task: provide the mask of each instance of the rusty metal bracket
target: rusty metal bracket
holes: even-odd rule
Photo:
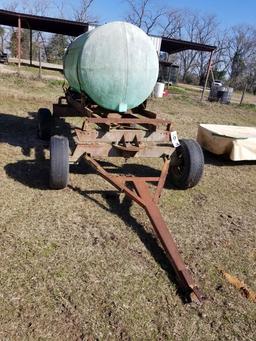
[[[203,293],[202,293],[193,279],[191,273],[186,266],[180,254],[176,244],[162,216],[157,203],[162,191],[169,168],[170,160],[166,158],[162,169],[160,177],[140,177],[121,175],[114,175],[106,171],[97,161],[86,154],[85,159],[95,168],[99,175],[115,187],[118,191],[123,192],[145,210],[160,241],[176,274],[176,278],[182,292],[190,301],[194,301],[201,304],[205,297]],[[156,182],[158,185],[154,197],[150,191],[147,182]],[[129,183],[129,188],[127,185]]]

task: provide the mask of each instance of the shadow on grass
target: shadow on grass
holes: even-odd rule
[[[49,160],[36,160],[24,160],[9,164],[4,167],[6,174],[10,177],[26,186],[33,188],[45,190],[49,189]]]
[[[17,147],[21,147],[22,154],[25,156],[30,156],[32,148],[40,147],[44,146],[47,147],[47,143],[38,139],[37,138],[37,121],[35,118],[36,113],[28,113],[28,117],[21,117],[9,114],[4,113],[0,113],[0,143],[6,143],[13,146]]]
[[[227,155],[216,155],[208,151],[204,150],[203,149],[204,154],[204,158],[206,166],[207,164],[212,165],[220,167],[230,167],[248,165],[256,165],[256,160],[248,161],[231,161]]]
[[[37,126],[36,113],[32,112],[29,112],[27,117],[21,117],[4,113],[0,113],[0,143],[6,143],[13,146],[21,148],[21,153],[27,157],[31,157],[33,151],[36,160],[24,160],[8,164],[4,168],[7,175],[16,180],[28,186],[42,189],[46,189],[46,179],[48,179],[48,162],[45,157],[45,149],[48,148],[48,141],[43,141],[37,138]]]
[[[166,273],[170,281],[175,284],[178,293],[183,303],[189,303],[190,301],[188,294],[180,290],[178,282],[177,282],[175,273],[166,254],[156,238],[152,233],[145,230],[144,226],[139,223],[131,214],[130,210],[133,203],[129,197],[125,196],[122,202],[120,202],[120,197],[118,191],[106,191],[96,190],[83,191],[78,187],[74,187],[70,185],[68,187],[86,198],[92,201],[98,205],[103,209],[119,217],[123,220],[125,224],[131,228],[133,232],[137,234],[141,241],[143,243],[154,259],[161,267]],[[100,194],[106,202],[108,206],[106,206],[92,196],[95,194]]]
[[[23,160],[8,164],[4,168],[7,175],[25,185],[33,188],[44,189],[49,189],[49,160],[46,160],[45,151],[49,146],[49,141],[39,139],[37,135],[38,124],[37,119],[37,112],[28,112],[27,118],[5,113],[0,113],[0,143],[4,143],[21,148],[21,152],[24,156],[29,157],[34,154],[36,159],[32,160]],[[71,131],[69,124],[65,123],[64,120],[59,119],[56,123],[56,127],[53,132],[57,134],[60,133],[65,136],[70,137]]]
[[[13,146],[20,147],[24,156],[31,156],[31,150],[38,147],[41,148],[48,148],[49,144],[49,141],[45,141],[38,138],[37,133],[38,125],[37,116],[37,112],[28,112],[28,117],[22,117],[14,115],[7,113],[0,113],[0,143],[6,143]],[[71,140],[71,126],[62,119],[55,120],[55,126],[53,134],[59,134],[63,135],[67,137]]]
[[[160,177],[161,173],[161,170],[152,167],[147,165],[135,163],[124,163],[121,167],[114,164],[108,161],[104,160],[100,160],[99,163],[105,170],[114,175],[130,175],[138,177]],[[78,165],[70,165],[70,173],[83,174],[95,174],[97,173],[93,167],[83,159],[82,159]],[[164,187],[165,189],[180,190],[173,185],[170,180],[168,176],[167,177],[166,182]],[[156,188],[156,182],[148,182]]]

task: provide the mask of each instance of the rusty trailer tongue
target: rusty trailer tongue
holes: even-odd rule
[[[161,214],[157,204],[167,175],[170,162],[170,159],[165,159],[160,177],[148,177],[122,176],[112,175],[100,166],[100,164],[89,156],[85,156],[87,161],[94,167],[101,176],[121,192],[123,192],[143,208],[148,216],[157,235],[162,245],[175,272],[178,284],[179,284],[181,292],[187,300],[201,303],[205,298],[205,297],[194,281],[190,272],[183,261],[176,244]],[[146,182],[155,182],[158,184],[154,195],[152,195]],[[127,186],[128,183],[133,186]]]
[[[138,204],[144,209],[163,248],[175,273],[179,291],[187,302],[194,301],[201,304],[205,297],[195,282],[190,271],[185,264],[174,240],[161,214],[158,204],[164,185],[168,176],[174,186],[184,189],[195,186],[199,181],[202,175],[204,162],[202,151],[197,142],[193,140],[178,140],[176,133],[173,129],[171,121],[158,118],[156,113],[147,111],[144,105],[123,114],[109,112],[93,103],[83,96],[79,97],[67,89],[64,97],[60,98],[57,104],[53,104],[53,117],[48,109],[40,109],[38,113],[38,131],[41,138],[48,138],[54,128],[52,122],[57,122],[59,118],[71,116],[84,116],[84,121],[82,127],[73,129],[75,145],[69,157],[69,142],[66,137],[59,135],[51,135],[50,146],[50,187],[56,189],[65,188],[68,184],[69,164],[77,163],[83,158],[94,167],[98,174],[116,188]],[[163,166],[159,177],[146,176],[142,177],[121,174],[119,175],[108,172],[97,160],[108,157],[137,158],[152,157],[163,158]],[[153,194],[149,188],[148,182],[156,184],[156,189]]]

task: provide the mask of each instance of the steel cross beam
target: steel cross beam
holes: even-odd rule
[[[190,300],[188,301],[194,301],[201,304],[205,298],[206,298],[196,284],[192,277],[191,273],[185,264],[180,254],[176,244],[162,216],[157,203],[161,194],[165,181],[168,172],[170,160],[169,159],[165,159],[160,177],[140,177],[121,175],[113,175],[108,172],[94,159],[87,154],[85,158],[96,170],[100,175],[117,189],[122,192],[123,192],[143,208],[147,214],[158,237],[162,245],[175,272],[177,281],[184,296]],[[154,197],[151,193],[146,182],[158,182],[158,185]],[[125,184],[129,182],[133,184],[133,190]]]

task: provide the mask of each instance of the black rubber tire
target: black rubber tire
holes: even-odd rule
[[[68,183],[69,175],[69,143],[67,137],[55,135],[51,137],[50,144],[50,188],[55,189],[62,189],[66,187]]]
[[[180,165],[172,165],[170,162],[169,175],[169,181],[176,187],[182,189],[192,188],[198,184],[203,174],[204,166],[204,156],[201,148],[197,141],[190,139],[180,140],[180,146],[175,149],[174,155],[174,159],[180,161]]]
[[[52,115],[50,110],[46,108],[40,108],[38,111],[37,115],[38,123],[38,137],[41,139],[45,140],[49,140],[51,136],[52,124]]]

